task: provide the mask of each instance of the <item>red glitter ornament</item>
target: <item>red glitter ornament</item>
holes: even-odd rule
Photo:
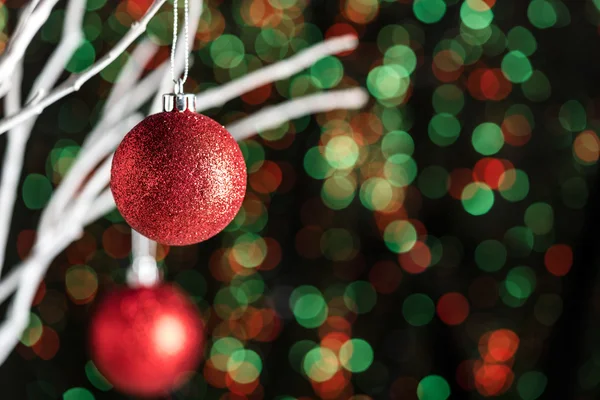
[[[204,325],[195,306],[181,291],[170,285],[163,284],[158,286],[146,288],[122,288],[110,294],[100,302],[92,318],[89,339],[90,348],[92,359],[101,373],[119,390],[135,396],[162,396],[184,383],[187,373],[194,370],[201,359],[204,342]]]
[[[150,239],[169,245],[188,245],[206,240],[223,230],[236,215],[243,202],[246,188],[246,168],[244,158],[236,141],[222,125],[207,117],[193,112],[193,99],[188,95],[166,95],[167,99],[178,102],[175,108],[171,102],[171,110],[152,115],[144,119],[128,133],[116,151],[113,159],[110,185],[118,210],[131,227]]]

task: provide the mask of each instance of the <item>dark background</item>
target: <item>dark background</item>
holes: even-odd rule
[[[495,57],[482,54],[477,64],[469,65],[455,84],[465,92],[465,105],[459,116],[462,126],[460,137],[452,146],[439,147],[428,137],[428,125],[434,114],[432,95],[439,83],[430,68],[439,41],[456,35],[460,25],[460,5],[450,1],[444,17],[436,24],[424,24],[414,17],[410,1],[381,2],[378,15],[365,25],[350,21],[360,34],[360,47],[352,54],[340,57],[346,76],[340,86],[350,86],[354,81],[365,87],[369,71],[381,62],[382,54],[376,45],[379,32],[385,25],[415,25],[422,31],[424,42],[412,41],[420,62],[413,77],[412,96],[400,107],[415,123],[409,131],[415,143],[414,158],[419,170],[433,164],[448,170],[473,167],[482,156],[472,149],[470,134],[477,125],[490,119],[499,124],[506,109],[517,102],[529,106],[536,122],[530,141],[523,147],[504,146],[495,157],[507,159],[529,175],[530,191],[522,202],[506,202],[497,194],[491,211],[478,217],[467,213],[459,200],[447,195],[439,199],[427,199],[414,184],[407,192],[404,206],[410,218],[423,223],[428,235],[446,239],[442,260],[419,275],[402,271],[402,279],[394,292],[379,295],[372,311],[350,317],[353,337],[365,338],[376,352],[370,369],[351,378],[352,392],[376,399],[418,399],[416,386],[423,377],[434,374],[444,377],[451,387],[451,398],[482,398],[471,369],[466,387],[464,361],[480,359],[478,338],[488,331],[510,328],[521,339],[515,357],[508,363],[515,377],[499,393],[500,398],[529,400],[519,389],[519,378],[529,371],[539,371],[548,381],[540,398],[563,399],[598,399],[600,375],[598,308],[598,228],[600,220],[597,164],[582,166],[575,161],[572,144],[578,133],[565,130],[558,119],[558,109],[569,100],[578,100],[587,110],[587,129],[595,130],[599,127],[598,100],[598,12],[591,1],[563,1],[571,20],[566,26],[536,29],[527,18],[529,1],[496,1],[493,23],[505,33],[518,24],[532,31],[538,48],[530,58],[532,65],[545,73],[551,85],[551,96],[542,102],[530,102],[514,83],[511,93],[501,101],[483,101],[473,98],[466,89],[468,74],[481,65],[499,69],[505,51]],[[330,286],[369,279],[369,270],[382,259],[398,265],[398,255],[387,249],[372,212],[361,203],[358,194],[348,208],[333,211],[321,202],[322,181],[308,175],[303,165],[305,152],[319,143],[322,125],[315,117],[295,122],[308,127],[296,133],[288,147],[253,138],[265,151],[265,159],[283,166],[283,180],[277,192],[256,195],[267,205],[268,223],[259,235],[275,239],[281,248],[281,260],[274,270],[260,272],[266,285],[264,302],[283,316],[283,328],[274,341],[249,345],[263,357],[262,392],[248,398],[274,399],[279,395],[316,398],[308,379],[292,369],[287,358],[292,345],[302,339],[318,340],[317,331],[300,327],[285,309],[287,302],[274,294],[302,285],[312,285],[324,291]],[[72,263],[64,253],[54,261],[45,282],[64,316],[50,325],[59,335],[59,350],[47,361],[21,343],[0,369],[0,399],[58,399],[72,387],[87,388],[97,400],[127,398],[114,390],[104,392],[94,387],[86,377],[86,330],[93,302],[78,306],[65,295],[64,274]],[[501,271],[487,272],[478,268],[473,257],[477,244],[486,239],[501,239],[509,228],[523,225],[523,215],[529,204],[542,201],[550,205],[554,213],[553,242],[573,247],[574,265],[565,277],[555,277],[544,268],[544,250],[535,250],[524,256],[510,255]],[[93,125],[93,108],[106,96],[111,84],[97,76],[75,94],[47,109],[40,117],[28,146],[23,179],[30,173],[46,174],[46,158],[59,139],[69,138],[79,144]],[[434,301],[447,292],[459,292],[469,299],[470,311],[465,323],[450,327],[435,316],[426,326],[411,326],[402,315],[402,303],[412,293],[424,293]],[[200,305],[206,311],[222,285],[207,267],[214,252],[227,245],[221,235],[199,245],[171,249],[164,262],[166,280],[174,280],[182,270],[192,269],[203,275],[207,288]],[[129,247],[126,225],[113,217],[100,220],[87,228],[85,233],[96,240],[97,249],[86,261],[98,273],[99,295],[123,279],[129,256],[113,257],[104,250],[102,236],[112,225],[121,232],[118,241]],[[324,255],[308,258],[298,250],[297,240],[307,221],[323,230],[335,227],[351,232],[356,249],[354,259],[336,263]],[[537,284],[532,294],[518,307],[507,306],[498,296],[509,269],[524,264],[535,270]],[[345,1],[310,1],[303,12],[304,20],[324,32],[336,22],[349,22],[343,11]],[[9,243],[5,272],[21,259],[16,244],[24,230],[35,230],[40,213],[17,201]],[[263,104],[249,105],[240,98],[206,114],[226,124],[238,112],[249,113],[284,100],[275,90]],[[37,34],[26,56],[24,89],[25,93],[53,46]],[[74,97],[89,105],[90,123],[70,132],[61,126],[61,107]],[[206,384],[201,366],[193,381],[172,396],[178,399],[221,399],[227,391]],[[551,327],[537,322],[535,309],[541,295],[558,294],[563,312]],[[589,195],[583,207],[574,209],[563,202],[564,181],[573,177],[582,177]],[[241,2],[210,1],[210,7],[220,10],[226,21],[225,33],[239,35],[246,32],[235,17]],[[195,61],[190,76],[200,89],[215,83],[214,66]],[[496,301],[480,304],[470,295],[474,282],[489,277],[489,290],[496,293]],[[104,54],[118,36],[114,33],[94,42],[98,55]],[[6,1],[10,18],[5,32],[12,31],[20,1]],[[94,11],[106,22],[116,9],[112,3]],[[375,114],[376,98],[362,112]],[[378,163],[375,151],[365,163]],[[207,52],[207,48],[196,44],[195,53]],[[245,53],[252,54],[254,49],[248,45]]]

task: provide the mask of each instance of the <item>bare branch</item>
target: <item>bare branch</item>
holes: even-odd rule
[[[7,237],[11,224],[11,217],[13,212],[19,178],[21,174],[26,145],[31,134],[34,125],[37,118],[33,118],[17,126],[8,133],[8,144],[2,170],[2,179],[0,183],[0,215],[6,215],[6,221],[0,228],[0,274],[3,268]],[[78,47],[83,37],[82,28],[82,23],[85,10],[84,3],[79,0],[70,0],[67,7],[61,41],[33,85],[29,98],[29,104],[35,104],[39,98],[32,95],[36,92],[40,93],[48,90],[56,83],[66,64]],[[17,113],[20,109],[21,77],[18,73],[7,99],[7,113]],[[12,93],[19,93],[18,97],[11,96]]]
[[[352,89],[337,90],[324,93],[319,93],[290,100],[282,104],[268,107],[252,115],[234,123],[228,126],[229,132],[239,141],[243,140],[252,135],[258,132],[274,128],[288,121],[307,115],[338,109],[355,109],[363,107],[367,102],[369,97],[363,88],[354,88]]]
[[[25,148],[28,136],[23,134],[24,132],[22,127],[18,127],[9,132],[2,167],[0,186],[0,215],[3,215],[5,220],[0,225],[0,273],[4,262],[7,240],[11,225],[14,206],[16,199],[16,194],[23,163]],[[12,85],[4,100],[6,112],[17,112],[21,106],[21,88],[23,69],[22,62],[18,62],[17,69],[14,74]]]
[[[114,103],[124,96],[133,88],[140,78],[146,65],[156,53],[160,47],[147,38],[137,45],[126,65],[121,71],[119,76],[106,101],[105,108],[109,109],[116,104]]]
[[[35,0],[27,5],[20,17],[14,34],[5,52],[0,57],[0,97],[4,96],[11,85],[11,78],[17,65],[22,59],[27,48],[36,34],[44,23],[47,21],[52,9],[59,0]]]
[[[308,48],[287,59],[265,67],[216,88],[210,89],[197,95],[196,105],[198,110],[204,110],[220,106],[231,100],[268,83],[287,78],[309,67],[319,60],[327,56],[354,49],[359,44],[355,35],[345,35],[343,36],[335,37]]]
[[[58,86],[47,95],[34,94],[35,97],[41,97],[40,101],[33,105],[29,105],[17,113],[9,116],[0,121],[0,134],[1,134],[22,122],[31,118],[35,115],[40,113],[48,106],[76,91],[86,82],[101,71],[111,63],[133,43],[146,29],[147,25],[151,18],[155,15],[166,0],[155,0],[144,15],[139,21],[132,24],[131,28],[123,38],[103,57],[97,62],[83,72],[71,75],[68,79]]]

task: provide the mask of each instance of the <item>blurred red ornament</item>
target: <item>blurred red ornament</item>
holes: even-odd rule
[[[144,288],[124,288],[111,293],[99,303],[91,321],[89,342],[92,359],[98,369],[118,390],[132,395],[149,397],[165,395],[185,382],[188,373],[196,368],[202,357],[204,341],[204,325],[199,315],[199,311],[186,295],[173,286],[163,284],[154,287]]]
[[[128,133],[116,151],[113,159],[110,185],[118,210],[131,227],[145,236],[160,243],[171,245],[188,245],[206,240],[223,230],[234,219],[242,204],[246,189],[246,167],[242,153],[236,141],[225,128],[212,119],[194,112],[193,98],[184,104],[183,111],[175,109],[152,115],[144,119]],[[181,101],[187,100],[187,95],[177,95]]]

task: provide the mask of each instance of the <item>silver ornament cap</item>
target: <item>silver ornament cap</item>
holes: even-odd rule
[[[181,112],[188,111],[196,112],[196,94],[191,94],[183,93],[183,83],[181,79],[175,83],[175,84],[173,93],[165,94],[163,96],[163,110],[166,112],[177,111]]]

